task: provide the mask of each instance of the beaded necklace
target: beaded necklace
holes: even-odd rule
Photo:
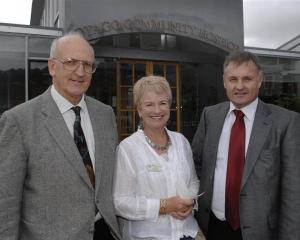
[[[167,143],[165,145],[161,146],[156,144],[146,135],[144,131],[143,132],[144,136],[147,143],[154,149],[158,151],[164,151],[168,149],[171,144],[172,144],[169,136],[166,131],[165,131],[167,138]]]

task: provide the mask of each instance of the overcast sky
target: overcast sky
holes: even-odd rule
[[[276,48],[300,34],[300,0],[243,0],[244,4],[244,26],[245,46],[269,48]],[[29,25],[30,23],[31,6],[32,0],[0,0],[0,22],[12,23]],[[227,0],[220,0],[223,1]]]
[[[244,4],[244,26],[245,46],[261,47],[268,48],[277,48],[288,41],[297,36],[300,35],[300,0],[243,0]]]
[[[21,24],[29,25],[30,23],[31,8],[32,0],[0,0],[0,22],[10,23]]]

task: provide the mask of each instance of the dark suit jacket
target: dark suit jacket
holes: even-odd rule
[[[274,105],[264,103],[259,101],[250,138],[244,169],[240,193],[240,217],[242,234],[244,240],[296,240],[300,239],[300,118],[298,113],[292,112]],[[203,197],[199,198],[199,210],[196,217],[202,230],[207,234],[209,217],[213,191],[214,172],[216,161],[219,140],[226,115],[229,110],[229,102],[212,106],[204,109],[198,128],[193,140],[192,147],[194,154],[195,164],[200,181],[200,192],[205,191],[206,193]]]
[[[13,239],[32,240],[93,240],[93,234],[94,222],[96,207],[110,227],[114,235],[119,237],[119,231],[113,205],[112,194],[112,181],[115,162],[115,150],[117,143],[117,135],[115,123],[115,117],[111,108],[89,97],[85,98],[91,120],[95,141],[95,162],[96,186],[94,191],[79,153],[62,116],[56,104],[51,96],[49,88],[45,93],[30,101],[20,105],[4,113],[0,120],[0,239],[7,240]]]

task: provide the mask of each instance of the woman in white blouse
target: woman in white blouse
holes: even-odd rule
[[[195,239],[199,229],[196,221],[193,216],[192,212],[199,187],[199,182],[196,175],[190,145],[188,141],[182,134],[167,130],[166,125],[170,116],[170,108],[172,100],[171,89],[165,78],[156,76],[149,76],[141,79],[135,84],[133,91],[135,104],[143,126],[133,134],[121,142],[118,148],[114,187],[114,202],[117,214],[119,216],[121,231],[125,240],[150,239],[172,240]]]

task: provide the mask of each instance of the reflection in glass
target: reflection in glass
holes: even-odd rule
[[[116,62],[109,59],[101,58],[97,58],[98,65],[96,71],[93,75],[92,79],[91,84],[86,94],[104,103],[112,106],[115,112],[117,107],[116,98]]]
[[[132,77],[133,65],[131,64],[121,64],[121,74],[120,72],[121,80],[121,85],[132,85],[133,81]]]
[[[121,112],[120,116],[121,126],[121,134],[130,134],[134,131],[133,116],[133,112],[131,111],[127,111],[125,112]]]
[[[172,96],[171,110],[172,109],[176,109],[176,104],[177,100],[176,102],[177,98],[177,89],[175,88],[171,88]]]
[[[177,131],[177,113],[174,109],[174,111],[171,110],[170,112],[170,116],[169,120],[167,124],[167,128],[170,130],[175,131]]]
[[[25,101],[25,37],[9,36],[0,36],[0,93],[0,115],[6,110],[11,108]]]
[[[34,37],[30,37],[28,43],[29,57],[35,57],[48,58],[50,54],[50,52],[49,54],[51,44],[54,38],[50,38]]]
[[[160,76],[164,76],[164,65],[160,64],[153,64],[153,75]]]
[[[213,105],[226,99],[222,83],[222,61],[218,65],[212,64],[204,64],[182,63],[181,66],[181,111],[181,128],[182,132],[186,137],[191,142],[196,131],[202,112],[203,108],[206,106]],[[222,94],[218,93],[218,88],[220,88]]]
[[[51,77],[49,74],[47,61],[29,61],[29,72],[28,93],[28,98],[31,99],[43,93],[52,83]]]
[[[300,60],[298,59],[283,58],[273,57],[260,57],[260,60],[263,67],[264,75],[264,80],[262,86],[260,90],[260,97],[263,101],[281,106],[294,111],[300,112]]]
[[[135,77],[134,82],[138,81],[138,80],[146,75],[146,64],[134,64],[134,75]]]
[[[133,88],[131,87],[121,87],[121,109],[133,109]]]
[[[166,76],[169,83],[171,87],[176,87],[176,66],[174,65],[167,65],[166,68]]]

